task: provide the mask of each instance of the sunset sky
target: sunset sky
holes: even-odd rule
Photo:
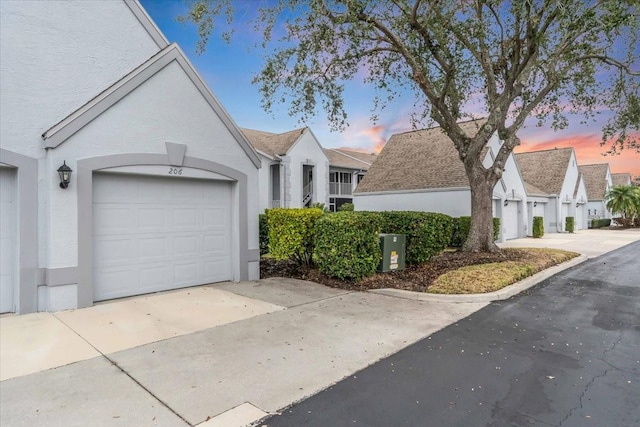
[[[195,27],[176,23],[176,17],[186,11],[186,4],[181,0],[140,0],[143,6],[170,42],[177,42],[222,104],[240,127],[279,133],[308,125],[325,148],[345,147],[365,151],[379,151],[392,134],[411,130],[410,116],[414,99],[410,97],[399,96],[381,111],[377,123],[371,123],[372,89],[359,82],[353,82],[345,88],[345,105],[348,116],[349,127],[344,132],[330,132],[326,120],[322,114],[306,124],[299,123],[297,118],[288,116],[286,105],[277,105],[273,114],[266,114],[261,106],[261,99],[257,86],[251,84],[251,80],[261,69],[264,52],[254,46],[260,39],[260,35],[253,32],[252,28],[243,22],[241,17],[236,22],[236,31],[229,45],[213,35],[205,53],[201,56],[194,53],[197,37]],[[607,147],[600,147],[602,125],[611,113],[603,111],[596,122],[580,125],[580,117],[570,118],[570,128],[555,133],[549,126],[537,127],[532,119],[519,133],[522,143],[517,152],[572,146],[576,151],[579,164],[609,163],[613,173],[628,172],[635,176],[640,175],[640,154],[628,149],[615,156],[602,156]]]

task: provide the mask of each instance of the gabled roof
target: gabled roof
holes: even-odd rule
[[[356,193],[446,188],[470,187],[464,168],[453,143],[440,127],[430,129],[415,131],[392,135],[370,168],[362,181],[358,185]],[[465,122],[460,124],[464,132],[471,136],[485,122],[484,119]]]
[[[630,173],[614,173],[612,174],[611,174],[613,186],[628,185],[632,182],[632,178]]]
[[[524,180],[524,181],[550,195],[555,194],[560,194],[574,149],[573,148],[561,148],[514,154]]]
[[[342,149],[323,149],[329,161],[330,166],[340,168],[353,169],[367,171],[376,158],[377,154],[364,153]]]
[[[587,192],[588,200],[604,200],[605,195],[607,188],[607,173],[609,169],[609,163],[600,163],[602,164],[583,165],[579,166],[579,171],[584,175],[585,185]]]
[[[524,182],[525,190],[527,195],[530,196],[538,196],[547,197],[550,195],[536,187],[525,181]]]
[[[295,143],[305,132],[309,128],[305,127],[279,134],[256,130],[242,128],[241,130],[247,139],[255,149],[272,156],[286,155],[289,150]]]
[[[82,106],[42,134],[46,148],[55,148],[61,144],[108,109],[174,61],[180,66],[212,109],[218,116],[256,167],[260,167],[261,162],[257,154],[226,111],[212,93],[177,44],[174,43],[166,47]]]

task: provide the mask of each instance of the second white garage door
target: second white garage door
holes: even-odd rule
[[[514,239],[518,237],[518,217],[519,203],[514,201],[510,201],[507,206],[503,206],[503,212],[502,221],[504,221],[503,227],[505,230],[505,239]]]
[[[172,178],[101,173],[94,175],[93,202],[93,260],[94,300],[97,301],[228,280],[232,280],[231,227],[231,184],[223,181]]]

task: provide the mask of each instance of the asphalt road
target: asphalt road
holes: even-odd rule
[[[293,426],[568,426],[640,426],[640,241],[586,262],[548,279],[530,290],[506,301],[497,302],[386,359],[371,366],[261,423],[270,427]]]

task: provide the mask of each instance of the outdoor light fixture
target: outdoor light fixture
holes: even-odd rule
[[[576,207],[577,209],[580,205],[580,203],[576,203]]]
[[[537,205],[537,201],[534,201],[533,203],[533,207],[536,207]]]
[[[64,161],[62,166],[58,168],[57,172],[58,172],[60,179],[60,188],[64,189],[68,188],[70,181],[71,173],[73,172],[71,168],[70,167],[66,165],[66,161]]]
[[[506,207],[509,203],[509,201],[505,199],[504,202],[504,206]]]

